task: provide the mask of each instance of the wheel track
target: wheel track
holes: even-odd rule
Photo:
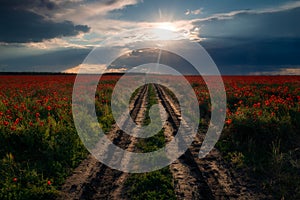
[[[196,161],[191,157],[189,149],[187,150],[184,155],[183,155],[171,164],[169,167],[174,179],[174,185],[175,193],[178,199],[203,199],[207,200],[214,199],[212,193],[212,192],[206,182],[205,182],[201,172],[197,166]],[[164,90],[160,85],[154,84],[155,92],[156,90],[158,100],[164,107],[168,115],[167,122],[164,128],[164,132],[167,142],[172,140],[176,134],[182,120],[180,116],[180,112],[172,107],[172,104],[168,98]]]
[[[184,155],[170,165],[170,168],[173,173],[174,181],[179,183],[181,179],[184,185],[189,184],[188,189],[201,188],[198,195],[197,199],[268,199],[265,195],[261,193],[259,188],[255,184],[255,182],[241,173],[236,172],[235,170],[224,161],[219,151],[214,148],[205,158],[201,159],[198,158],[198,154],[205,136],[204,134],[197,134],[195,140],[185,153]],[[166,109],[166,110],[169,115],[168,120],[172,127],[172,136],[165,136],[171,140],[177,132],[180,122],[184,124],[184,119],[180,119],[180,106],[171,98],[169,96],[160,85],[155,85],[159,99]],[[180,194],[177,199],[195,199],[195,196],[192,196],[190,192],[175,184],[175,188],[176,194]],[[185,178],[196,173],[196,183],[199,187],[195,187],[193,178],[189,179]]]
[[[198,134],[190,148],[178,159],[169,166],[174,178],[175,193],[178,199],[266,199],[263,195],[256,191],[255,186],[250,185],[238,177],[242,175],[237,173],[226,164],[217,150],[213,149],[209,155],[203,159],[198,159],[198,153],[205,134]],[[124,184],[129,175],[128,173],[124,173],[110,168],[98,162],[93,156],[89,156],[86,160],[82,162],[78,168],[74,171],[74,175],[68,178],[65,185],[62,188],[62,194],[59,199],[130,199],[125,193]],[[164,126],[166,141],[172,140],[178,129],[180,123],[184,124],[185,122],[180,116],[180,108],[160,85],[153,84],[158,99],[165,109],[168,115],[167,122]],[[130,114],[136,123],[142,123],[147,99],[148,86],[142,87],[138,94],[132,101],[130,108]],[[135,151],[136,138],[130,136],[126,134],[115,125],[107,136],[118,146],[129,151]],[[123,123],[127,123],[127,118]],[[118,157],[122,158],[122,154]]]
[[[114,169],[112,169],[103,164],[99,162],[91,155],[90,155],[74,170],[74,174],[67,179],[65,183],[62,187],[61,193],[58,199],[62,199],[66,200],[70,199],[118,199],[123,198],[122,189],[121,187],[124,183],[127,178],[128,174]],[[133,120],[138,124],[143,120],[138,119],[144,116],[144,111],[147,99],[148,85],[144,85],[140,90],[136,96],[132,101],[130,107],[130,115]],[[125,133],[121,130],[114,124],[112,129],[106,136],[116,145],[128,151],[134,151],[135,138]],[[114,157],[123,158],[122,154]],[[122,121],[127,125],[128,119]],[[120,162],[117,159],[116,162]]]

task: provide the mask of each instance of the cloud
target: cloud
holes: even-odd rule
[[[299,47],[300,43],[300,38],[296,39],[282,39],[254,40],[243,41],[239,42],[234,39],[228,39],[216,39],[206,40],[201,43],[210,54],[218,66],[274,66],[274,67],[286,65],[300,65],[299,54],[300,56],[300,51]]]
[[[90,38],[88,41],[91,45],[98,46],[98,45],[122,46],[139,41],[145,40],[145,38],[150,38],[158,40],[163,36],[163,30],[161,36],[159,31],[157,32],[149,32],[149,28],[164,29],[164,25],[166,30],[175,30],[185,36],[193,40],[199,39],[198,37],[200,29],[196,27],[192,24],[188,23],[184,20],[177,21],[171,22],[139,22],[119,20],[107,19],[99,19],[93,27],[92,40],[87,33],[85,36]],[[166,35],[164,36],[173,39],[176,37],[176,34]],[[117,41],[114,37],[118,37]],[[178,38],[182,40],[182,37]],[[167,26],[170,24],[171,27]]]
[[[56,8],[57,6],[55,2],[56,1],[46,0],[21,0],[23,1],[17,0],[1,0],[1,6],[7,8],[20,9],[24,10],[25,9],[29,9],[36,8],[52,10]]]
[[[294,13],[298,13],[297,8],[300,8],[300,2],[293,2],[291,3],[287,3],[277,7],[257,10],[240,10],[224,13],[214,14],[208,17],[189,20],[181,20],[173,21],[172,23],[176,28],[177,31],[183,33],[191,39],[198,42],[208,38],[217,38],[221,37],[225,38],[236,38],[237,40],[241,38],[251,38],[284,37],[288,36],[293,37],[300,35],[299,31],[300,27],[295,25],[300,16],[296,18]],[[143,28],[156,27],[157,23],[145,22],[137,22],[133,21],[98,19],[98,23],[93,23],[93,31],[103,35],[109,36],[137,28]],[[202,8],[195,10],[187,10],[185,14],[189,15],[201,14]],[[290,14],[292,11],[294,14]],[[120,44],[122,41],[118,41]]]
[[[263,66],[269,66],[270,71],[276,71],[281,67],[287,65],[295,66],[300,64],[297,57],[300,53],[299,46],[300,26],[297,26],[300,15],[300,1],[283,4],[277,7],[254,10],[238,10],[226,13],[220,13],[205,17],[189,20],[177,20],[171,22],[178,32],[183,33],[193,40],[199,41],[206,37],[201,43],[208,51],[221,69],[228,74],[232,74],[236,71],[240,74],[250,73],[260,71]],[[87,1],[81,0],[3,0],[0,9],[0,41],[11,44],[22,43],[29,49],[50,49],[61,47],[77,49],[95,46],[107,38],[128,30],[158,27],[159,22],[135,21],[125,21],[111,18],[111,11],[124,9],[128,6],[137,4],[141,0],[104,0],[100,1],[92,0]],[[36,56],[23,58],[17,61],[9,60],[0,63],[4,68],[15,67],[26,70],[33,66],[39,67],[51,70],[51,65],[57,65],[57,69],[61,71],[71,68],[80,64],[84,56],[70,50]],[[114,42],[109,45],[123,46],[135,39],[139,40],[140,34],[133,38],[124,38]],[[186,15],[201,15],[202,8],[195,10],[187,10]],[[67,60],[75,59],[76,62],[71,63]]]
[[[262,70],[266,74],[296,74],[299,70],[291,70],[300,65],[299,57],[300,53],[299,44],[300,46],[300,26],[298,26],[300,15],[300,2],[293,2],[276,7],[258,10],[242,10],[219,14],[215,14],[210,17],[195,19],[189,21],[192,25],[200,27],[198,38],[206,38],[200,42],[210,55],[219,68],[222,74],[259,74]],[[283,65],[290,69],[285,71]]]
[[[282,12],[290,10],[297,8],[300,8],[300,1],[296,1],[298,2],[289,2],[277,7],[260,9],[255,10],[251,10],[249,9],[232,11],[227,13],[220,13],[214,14],[210,16],[203,18],[196,19],[192,20],[194,23],[199,22],[211,21],[216,20],[222,20],[231,19],[236,16],[238,15],[245,14],[262,14],[271,13]]]
[[[122,73],[126,71],[128,69],[126,68],[114,68],[106,69],[106,65],[104,64],[81,64],[77,66],[72,68],[67,69],[61,72],[70,73],[79,73],[77,72],[84,73],[90,73],[98,74],[99,70],[105,70],[105,73]]]
[[[94,73],[99,70],[104,70],[106,67],[106,65],[102,64],[103,65],[95,64],[80,64],[80,65],[70,68],[67,69],[62,71],[62,72],[69,73],[78,73],[80,70],[80,73]]]
[[[76,25],[70,21],[66,21],[56,22],[45,18],[44,16],[28,11],[30,5],[43,8],[50,10],[55,9],[55,4],[50,1],[36,1],[30,0],[20,1],[10,1],[4,1],[0,9],[0,42],[13,43],[41,42],[46,39],[58,38],[70,36],[75,36],[81,33],[86,33],[91,29],[85,25]],[[22,2],[19,4],[15,2]]]
[[[202,41],[208,38],[235,38],[238,40],[242,38],[252,38],[285,37],[299,37],[300,33],[300,26],[297,26],[300,15],[300,0],[295,2],[288,2],[276,7],[265,8],[253,10],[248,9],[231,11],[226,13],[219,13],[213,14],[207,17],[181,21],[181,25],[184,24],[185,29],[195,41]],[[186,10],[185,14],[188,15],[194,14],[202,11],[201,7],[200,9],[194,11]]]
[[[297,26],[300,15],[300,7],[298,8],[294,8],[290,10],[284,10],[276,12],[261,12],[260,14],[256,13],[257,14],[243,13],[235,14],[234,18],[221,20],[218,17],[218,20],[214,20],[197,22],[193,22],[193,24],[201,27],[201,37],[209,38],[225,38],[248,39],[253,39],[258,38],[262,39],[275,38],[298,38],[300,35],[300,26]]]
[[[41,42],[32,42],[24,43],[23,46],[31,49],[42,50],[54,49],[58,49],[63,48],[63,49],[72,48],[76,49],[86,48],[90,48],[90,45],[76,44],[74,42],[70,42],[65,38],[54,38],[52,39],[44,40]]]
[[[67,49],[56,51],[50,52],[46,52],[42,54],[34,55],[27,55],[16,58],[13,57],[5,59],[1,59],[0,64],[3,67],[0,67],[0,71],[25,71],[56,72],[60,72],[78,65],[82,63],[85,58],[89,53],[92,49],[75,49]]]
[[[300,75],[300,67],[296,68],[281,68],[277,70],[273,71],[267,71],[255,72],[248,74],[251,75]]]
[[[66,5],[65,5],[59,9],[54,13],[48,13],[46,14],[51,15],[51,18],[57,21],[64,20],[68,19],[76,23],[82,24],[86,24],[90,26],[98,25],[96,24],[102,23],[96,20],[103,20],[106,15],[110,12],[116,10],[120,10],[126,7],[126,6],[138,4],[139,0],[105,0],[103,1],[88,1],[84,3],[80,4],[76,3],[70,3]],[[36,12],[40,12],[37,9]]]
[[[28,43],[32,46],[43,48],[56,48],[54,40],[60,38],[66,41],[66,37],[73,37],[90,32],[92,27],[94,33],[102,35],[101,39],[113,32],[120,30],[117,24],[114,25],[117,20],[111,20],[107,18],[107,14],[112,11],[122,9],[129,5],[133,5],[139,2],[139,0],[106,0],[98,1],[90,0],[88,1],[80,0],[7,0],[1,0],[0,17],[0,42],[5,43]],[[71,47],[72,40],[67,42],[61,42],[60,46]],[[124,26],[130,24],[125,22]],[[82,41],[85,41],[82,36]],[[36,45],[32,43],[38,43]],[[125,30],[126,28],[121,29]]]
[[[191,10],[187,9],[185,13],[185,15],[192,15],[190,14],[194,15],[198,15],[202,13],[203,9],[204,8],[199,8],[201,9]]]

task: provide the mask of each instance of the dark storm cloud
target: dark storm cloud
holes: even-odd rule
[[[202,23],[201,36],[208,39],[201,42],[201,43],[209,53],[224,74],[243,74],[258,71],[274,71],[285,66],[300,66],[300,61],[299,57],[300,53],[300,28],[299,24],[300,14],[300,8],[299,8],[277,12],[265,13],[241,13],[234,16],[230,19],[215,19]]]
[[[134,51],[129,55],[124,55],[118,58],[112,62],[112,65],[108,67],[110,68],[114,68],[118,69],[122,68],[126,68],[130,69],[137,66],[149,63],[157,63],[158,57],[160,57],[159,63],[165,65],[170,66],[179,72],[183,74],[198,74],[198,73],[194,67],[186,60],[178,55],[164,50],[160,51],[159,49],[153,49],[149,48],[151,49],[144,49],[141,51]]]
[[[286,39],[288,38],[281,38],[283,39],[253,40],[247,41],[247,42],[231,46],[226,45],[215,47],[212,41],[203,42],[201,43],[211,55],[214,59],[218,60],[219,64],[224,65],[230,65],[228,64],[239,65],[243,64],[250,65],[254,65],[258,64],[263,65],[282,65],[286,64],[295,65],[300,65],[300,61],[299,57],[300,53],[300,38]]]
[[[58,6],[55,3],[48,0],[1,0],[0,3],[1,3],[1,7],[5,7],[11,9],[29,9],[34,7],[45,8],[51,10]]]
[[[57,5],[47,0],[42,0],[36,1],[32,0],[28,0],[20,1],[15,0],[11,1],[1,1],[0,16],[0,42],[13,43],[39,42],[45,39],[50,39],[58,37],[69,36],[73,36],[77,35],[81,32],[87,32],[91,29],[85,25],[76,25],[69,21],[57,22],[52,21],[47,19],[43,16],[29,11],[30,8],[34,8],[41,7],[41,9],[46,9],[50,10],[55,9]]]
[[[195,23],[202,26],[201,33],[201,37],[223,37],[248,38],[252,39],[257,38],[282,37],[300,37],[300,26],[298,26],[300,17],[300,8],[293,8],[295,9],[286,10],[275,12],[255,13],[254,11],[251,13],[246,12],[244,13],[242,12],[233,16],[229,19],[222,19],[216,18],[203,22]]]
[[[18,58],[16,63],[16,58],[4,59],[0,61],[0,72],[7,71],[15,71],[20,72],[25,71],[30,72],[34,71],[45,72],[60,72],[78,65],[82,63],[84,59],[92,49],[66,49],[61,51],[50,52],[39,55],[26,56]]]
[[[278,38],[274,39],[254,39],[246,41],[239,41],[236,39],[213,39],[202,42],[201,43],[208,52],[219,68],[223,74],[245,74],[254,72],[259,71],[275,71],[280,68],[284,66],[300,66],[300,61],[299,57],[300,53],[300,38]]]

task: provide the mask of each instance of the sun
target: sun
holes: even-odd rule
[[[161,23],[157,23],[155,28],[168,30],[171,31],[176,31],[176,28],[174,24],[170,22],[159,22]]]
[[[175,25],[173,23],[167,22],[158,22],[160,23],[155,23],[153,27],[154,29],[152,33],[156,39],[161,40],[173,40],[177,38],[178,36],[177,32],[176,34],[177,29]]]

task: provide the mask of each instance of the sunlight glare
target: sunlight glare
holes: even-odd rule
[[[176,31],[176,27],[174,26],[175,25],[169,22],[160,22],[162,23],[158,23],[156,27],[156,28],[163,29],[171,31]]]
[[[154,32],[153,33],[158,40],[173,40],[177,38],[178,36],[179,35],[174,32],[178,29],[176,27],[173,23],[167,22],[162,22],[155,24],[154,28],[156,28]]]

